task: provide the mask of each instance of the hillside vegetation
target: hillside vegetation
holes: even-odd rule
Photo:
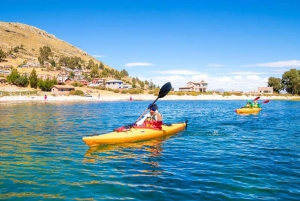
[[[106,80],[115,79],[121,79],[125,82],[132,85],[133,88],[140,88],[147,89],[149,84],[148,81],[142,81],[137,78],[129,77],[127,70],[118,71],[96,59],[82,50],[64,41],[59,39],[43,30],[29,25],[18,23],[0,22],[0,66],[11,66],[15,68],[25,64],[32,65],[30,66],[39,65],[44,68],[36,68],[37,74],[45,74],[45,70],[49,74],[57,75],[63,65],[64,66],[73,69],[87,70],[88,74],[84,77],[90,80],[93,78],[105,78]],[[33,68],[18,68],[19,73],[30,73]],[[50,64],[46,69],[45,62]]]
[[[53,53],[54,60],[59,60],[60,57],[79,57],[86,61],[92,60],[99,63],[100,62],[82,50],[66,42],[55,37],[55,36],[35,27],[19,23],[14,23],[0,22],[0,48],[7,52],[17,47],[23,46],[13,53],[16,54],[17,58],[15,62],[13,60],[9,60],[9,63],[13,63],[15,65],[19,65],[22,59],[36,59],[40,56],[39,48],[46,46],[50,47]],[[108,67],[107,65],[104,66]]]

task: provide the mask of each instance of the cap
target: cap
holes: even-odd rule
[[[155,104],[153,104],[153,108],[154,106],[157,110],[158,108],[159,107]]]
[[[155,104],[151,104],[148,106],[148,110],[149,109],[152,107],[156,108],[156,110],[158,110],[158,106]]]
[[[158,110],[154,107],[156,106],[152,106],[150,109],[150,110],[154,111]]]

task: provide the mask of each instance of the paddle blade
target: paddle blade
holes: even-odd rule
[[[262,103],[268,103],[269,101],[270,100],[266,100]]]
[[[160,90],[159,93],[158,98],[162,98],[167,95],[172,88],[172,86],[170,82],[169,82],[165,84],[164,84]]]
[[[256,97],[253,101],[257,101],[256,100],[260,99],[260,97]]]

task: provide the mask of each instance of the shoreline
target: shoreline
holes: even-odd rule
[[[0,104],[18,103],[33,102],[94,102],[125,101],[130,101],[131,96],[133,102],[136,101],[153,101],[158,97],[151,94],[136,94],[132,95],[128,94],[111,94],[101,95],[100,98],[96,95],[90,97],[76,96],[62,95],[58,96],[54,96],[50,94],[47,94],[47,99],[45,100],[43,95],[27,96],[4,96],[0,97]],[[200,95],[196,96],[186,95],[181,96],[175,95],[166,95],[165,97],[160,99],[161,100],[208,100],[253,100],[258,96],[248,96],[244,95],[242,96],[238,96],[230,95],[232,96],[212,95]],[[300,100],[299,96],[260,96],[260,100]]]

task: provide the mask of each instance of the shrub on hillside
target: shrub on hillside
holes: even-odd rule
[[[1,48],[0,50],[0,63],[3,59],[4,60],[5,57],[6,59],[7,53],[5,53]]]
[[[199,95],[199,92],[193,91],[185,93],[188,95],[197,96]]]
[[[128,90],[129,94],[142,94],[145,92],[141,89],[130,89]]]
[[[69,94],[70,95],[74,95],[83,96],[84,94],[85,93],[81,90],[72,90],[74,91],[70,91]]]
[[[181,96],[185,95],[185,93],[183,92],[177,92],[176,95]]]
[[[56,86],[57,82],[56,78],[53,78],[51,81],[48,77],[46,80],[42,80],[41,78],[39,79],[38,80],[38,84],[37,86],[43,91],[51,91],[51,89],[55,84]]]
[[[154,88],[154,93],[152,93],[156,96],[158,96],[158,95],[160,91],[160,89],[158,88]]]
[[[17,86],[26,87],[29,85],[29,80],[26,75],[24,77],[23,75],[21,76],[20,77],[16,79],[15,83]]]
[[[79,82],[73,82],[71,85],[75,87],[83,87],[83,84]]]
[[[242,96],[244,94],[236,92],[231,94],[237,96]]]
[[[228,92],[224,92],[222,95],[223,97],[226,96],[231,96],[232,94]]]

